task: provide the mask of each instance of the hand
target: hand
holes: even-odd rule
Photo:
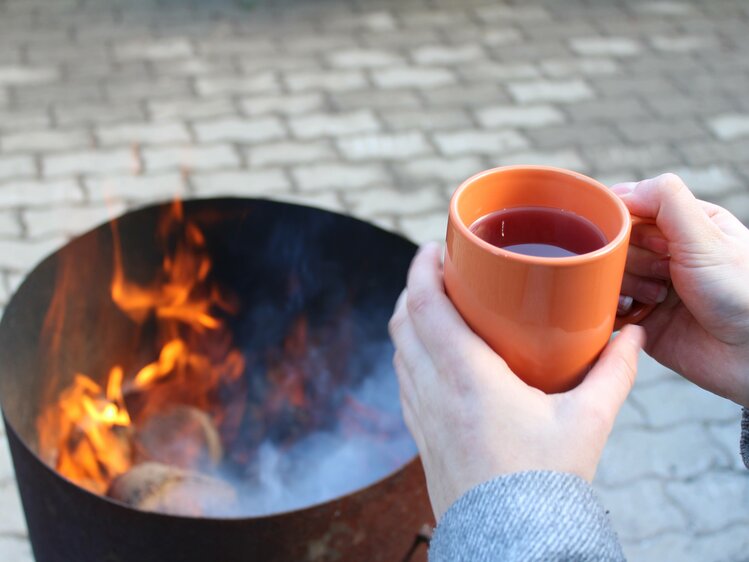
[[[595,366],[577,388],[564,394],[548,395],[523,383],[494,351],[467,326],[445,294],[439,246],[429,244],[413,260],[406,290],[399,300],[390,323],[390,332],[396,347],[394,362],[400,385],[404,419],[418,447],[424,467],[431,503],[438,520],[451,504],[472,487],[499,475],[528,470],[549,470],[573,473],[591,482],[614,420],[634,381],[637,358],[644,336],[641,327],[629,326],[606,348]]]
[[[666,174],[640,183],[619,184],[613,188],[634,215],[655,219],[657,226],[641,225],[633,229],[622,293],[642,302],[664,301],[641,323],[648,333],[646,351],[658,361],[706,389],[749,407],[749,230],[725,209],[695,198],[677,175]],[[667,295],[664,284],[669,280],[673,290]]]

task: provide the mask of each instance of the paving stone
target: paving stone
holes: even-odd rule
[[[195,122],[193,126],[196,135],[199,142],[224,142],[257,143],[277,140],[286,136],[286,132],[281,121],[275,117],[261,117],[250,119],[246,119],[231,117]]]
[[[20,536],[0,536],[0,553],[2,553],[3,559],[14,562],[34,562],[34,560],[28,540]]]
[[[203,119],[211,117],[220,117],[235,114],[237,109],[229,99],[214,98],[206,99],[162,100],[157,100],[147,103],[148,112],[152,119],[156,121],[169,121],[177,118],[186,119]]]
[[[324,108],[325,102],[323,96],[318,92],[300,94],[268,96],[256,96],[243,98],[240,104],[244,112],[250,116],[256,116],[274,113],[285,115],[297,115],[307,113]]]
[[[391,66],[400,66],[404,62],[403,57],[391,51],[372,49],[351,49],[329,53],[327,58],[332,67],[351,69],[364,68],[371,68]]]
[[[264,72],[251,76],[209,76],[201,77],[196,80],[196,89],[199,95],[206,97],[220,95],[243,94],[258,94],[279,91],[280,87],[278,79],[274,72]]]
[[[380,116],[390,130],[413,130],[428,131],[444,129],[466,128],[473,124],[466,111],[458,109],[431,108],[417,111],[398,109],[380,111]]]
[[[545,8],[538,6],[506,6],[492,5],[490,6],[483,6],[476,9],[477,16],[483,21],[487,23],[494,23],[498,22],[503,23],[511,21],[514,22],[527,22],[550,19],[549,13]]]
[[[155,144],[164,144],[190,141],[189,132],[183,123],[171,122],[165,122],[156,124],[127,124],[102,126],[97,129],[96,135],[103,146],[127,145],[135,143],[146,145]]]
[[[583,155],[596,169],[601,170],[627,168],[657,168],[665,170],[681,164],[681,160],[676,152],[664,144],[632,146],[623,145],[617,146],[583,147]]]
[[[744,472],[740,473],[729,471],[725,472],[713,472],[701,475],[694,485],[690,482],[670,482],[666,484],[666,491],[688,516],[694,531],[698,533],[707,533],[717,531],[733,524],[749,524],[749,476]]]
[[[515,131],[506,130],[504,131],[461,131],[436,133],[433,138],[440,150],[447,156],[454,156],[472,154],[478,154],[495,155],[528,148],[528,143],[525,138]]]
[[[546,150],[551,149],[567,149],[571,147],[596,146],[622,143],[621,135],[609,124],[597,123],[576,123],[573,127],[567,123],[560,125],[547,126],[536,128],[526,128],[523,132],[538,149]]]
[[[26,535],[26,526],[17,489],[14,480],[0,484],[0,504],[4,506],[0,513],[0,535],[11,535],[22,536]]]
[[[634,144],[646,142],[669,141],[680,142],[686,139],[695,138],[706,138],[708,135],[707,130],[700,125],[696,120],[680,120],[676,122],[667,122],[652,119],[645,121],[631,121],[619,123],[618,127],[623,137],[628,141]]]
[[[640,540],[671,531],[685,531],[687,526],[687,519],[675,506],[671,500],[665,495],[662,482],[654,479],[644,479],[625,487],[615,488],[596,487],[596,491],[609,514],[620,539],[627,541]]]
[[[354,212],[363,216],[371,216],[385,214],[414,214],[437,210],[445,211],[447,204],[446,200],[435,189],[430,188],[407,191],[401,191],[384,187],[372,187],[366,190],[346,193],[344,197]]]
[[[635,56],[641,53],[642,47],[639,42],[633,39],[624,37],[578,37],[570,40],[570,46],[575,53],[585,56],[601,56],[628,57]]]
[[[454,83],[456,79],[453,73],[446,69],[437,67],[429,68],[417,68],[404,67],[398,68],[377,69],[372,71],[372,79],[377,87],[385,89],[411,88],[424,89],[434,88]]]
[[[626,428],[612,434],[604,451],[597,475],[600,484],[609,486],[624,484],[645,477],[657,477],[671,479],[682,479],[696,476],[713,468],[730,466],[730,461],[703,427],[692,422],[665,431],[655,431],[651,429]]]
[[[0,237],[8,238],[21,237],[22,233],[21,223],[20,222],[17,213],[13,211],[0,211]]]
[[[155,173],[149,172],[149,176],[134,176],[130,175],[87,178],[85,182],[85,186],[89,200],[95,203],[108,203],[118,201],[166,201],[185,196],[187,192],[184,180],[180,173]]]
[[[673,173],[679,175],[686,185],[700,198],[711,200],[724,195],[734,190],[744,187],[747,183],[737,176],[738,175],[729,168],[724,166],[708,166],[704,167],[679,167],[672,169]]]
[[[50,83],[56,81],[59,77],[59,73],[57,69],[53,67],[33,67],[6,65],[0,66],[0,85],[20,85]]]
[[[291,171],[297,185],[303,192],[330,189],[341,189],[345,190],[365,188],[374,185],[389,183],[390,179],[389,175],[383,166],[374,164],[355,164],[324,163],[320,164],[297,166]]]
[[[475,111],[477,119],[482,126],[488,128],[496,128],[503,127],[516,128],[544,127],[564,122],[566,117],[559,109],[549,105],[542,105],[519,107],[512,105],[502,105],[482,108]]]
[[[17,156],[0,156],[0,181],[7,179],[22,178],[30,177],[36,175],[36,168],[32,157],[19,155]]]
[[[411,183],[415,180],[441,180],[457,184],[486,168],[482,160],[472,156],[454,158],[436,157],[413,159],[397,167],[397,171]]]
[[[721,199],[720,203],[724,208],[728,210],[746,225],[749,225],[749,194],[745,192],[741,192]]]
[[[192,95],[192,80],[186,77],[147,77],[137,80],[128,77],[120,79],[110,79],[105,85],[106,97],[115,102],[177,97],[181,98]],[[81,92],[73,90],[68,97],[72,99],[81,97]],[[52,97],[55,101],[60,98],[60,93],[54,92]]]
[[[467,44],[458,46],[432,45],[423,46],[412,50],[411,55],[414,61],[420,65],[450,65],[466,63],[470,63],[485,56],[484,52],[480,46],[475,44]]]
[[[52,205],[62,203],[76,203],[84,200],[84,195],[78,183],[71,179],[61,179],[48,181],[22,180],[5,183],[0,185],[0,207],[6,208],[11,207],[27,207]]]
[[[600,57],[594,58],[563,59],[555,59],[545,60],[541,62],[540,66],[543,73],[551,78],[564,78],[574,76],[603,75],[608,75],[615,74],[620,71],[618,63],[614,59]]]
[[[80,130],[58,131],[45,130],[41,131],[31,131],[5,134],[0,139],[0,148],[4,153],[23,152],[34,152],[68,150],[90,147],[92,143],[91,136],[86,132]]]
[[[477,38],[485,45],[492,47],[500,47],[509,44],[520,42],[522,39],[522,34],[517,29],[511,28],[502,29],[500,28],[492,28],[481,31]],[[475,34],[476,30],[471,31]]]
[[[479,106],[509,102],[510,98],[499,85],[492,83],[479,83],[466,85],[445,87],[422,91],[420,94],[424,99],[427,106],[434,107],[468,107]]]
[[[364,74],[359,70],[345,70],[323,71],[313,71],[285,72],[283,76],[284,80],[290,91],[295,92],[301,92],[314,90],[337,91],[343,91],[358,90],[366,88],[368,84]]]
[[[672,53],[683,53],[696,52],[703,53],[709,49],[717,49],[720,45],[719,41],[714,37],[706,36],[684,35],[680,36],[656,36],[651,39],[651,43],[654,49],[665,52]]]
[[[422,244],[428,241],[444,241],[446,235],[447,221],[447,214],[444,210],[437,213],[433,213],[428,215],[408,216],[401,217],[399,221],[399,231],[407,237],[418,244]]]
[[[634,9],[641,13],[650,15],[667,16],[679,16],[690,15],[694,13],[694,8],[690,5],[684,2],[662,1],[652,1],[648,2],[642,2],[635,5]]]
[[[139,165],[137,155],[132,149],[118,149],[109,151],[93,150],[59,154],[44,156],[42,162],[43,173],[46,177],[67,176],[74,174],[118,174],[135,171]],[[2,166],[2,160],[0,160],[0,166]]]
[[[30,237],[38,238],[61,234],[68,235],[75,235],[93,228],[107,222],[120,215],[125,211],[125,205],[116,201],[109,201],[106,205],[98,206],[74,207],[60,207],[40,209],[31,209],[23,211],[23,219]]]
[[[578,80],[569,80],[543,81],[521,82],[508,84],[508,89],[514,99],[520,103],[554,102],[561,103],[569,103],[593,98],[595,95],[592,89],[585,82]]]
[[[347,212],[336,193],[332,192],[306,193],[283,192],[277,193],[269,193],[268,197],[274,200],[283,201],[295,204],[320,208],[335,212]]]
[[[193,54],[192,46],[188,40],[181,38],[168,38],[168,39],[141,41],[133,42],[128,44],[116,45],[114,49],[115,57],[120,60],[144,59],[153,60],[158,60],[188,57]]]
[[[410,159],[417,156],[421,156],[434,152],[421,132],[408,132],[388,134],[374,134],[345,137],[338,140],[337,145],[344,158],[356,161],[377,159],[400,160]]]
[[[246,150],[247,160],[251,168],[272,165],[286,165],[333,160],[337,158],[336,152],[328,142],[322,141],[314,142],[287,142],[259,145]]]
[[[14,469],[10,452],[7,440],[4,437],[4,435],[0,435],[0,483],[6,483],[14,478]]]
[[[726,452],[730,456],[731,462],[730,467],[740,472],[746,470],[740,454],[740,445],[741,427],[737,418],[727,423],[721,423],[709,424],[707,427],[708,432],[715,440]]]
[[[0,267],[2,267],[17,271],[28,271],[44,258],[58,249],[67,241],[64,237],[57,237],[53,238],[46,238],[42,240],[31,241],[25,240],[0,240]]]
[[[380,90],[373,89],[354,92],[331,93],[328,97],[331,107],[337,110],[344,111],[365,109],[374,110],[388,110],[410,108],[421,108],[422,102],[420,98],[414,91],[408,90]]]
[[[145,120],[145,114],[140,106],[134,102],[121,102],[115,105],[108,103],[104,104],[100,103],[97,104],[74,102],[72,103],[57,103],[53,105],[52,111],[56,124],[61,127],[88,125],[99,125],[124,122],[137,122]]]
[[[44,129],[50,125],[50,118],[47,112],[39,110],[31,110],[29,111],[0,111],[0,132],[9,132]]]
[[[488,62],[479,62],[468,65],[461,66],[457,69],[461,76],[467,81],[474,82],[489,81],[499,83],[504,83],[510,80],[527,79],[536,78],[540,76],[540,72],[536,65],[525,63],[514,62],[510,63]]]
[[[717,138],[721,140],[732,140],[737,138],[749,136],[749,114],[724,114],[715,117],[709,120],[708,125]]]
[[[523,151],[500,155],[495,157],[491,155],[490,160],[492,166],[519,165],[539,165],[552,166],[574,170],[582,172],[586,171],[591,167],[588,163],[584,161],[578,151],[572,150],[559,150],[555,151]]]
[[[275,169],[269,169],[260,171],[241,171],[202,173],[192,175],[191,180],[197,195],[205,197],[236,196],[247,197],[270,194],[290,190],[290,181],[282,171]]]
[[[635,97],[613,97],[602,99],[588,100],[583,103],[571,104],[566,106],[565,110],[571,117],[573,121],[579,121],[612,122],[616,116],[615,123],[636,118],[646,118],[652,115],[645,104]]]
[[[310,139],[328,136],[338,136],[379,131],[381,126],[371,111],[362,110],[353,112],[333,114],[312,114],[301,117],[289,118],[289,126],[294,135],[303,139]]]
[[[650,426],[657,428],[662,428],[687,423],[691,421],[727,421],[734,420],[738,423],[741,409],[732,402],[701,389],[693,384],[684,380],[674,379],[635,389],[634,395],[637,400],[646,410],[646,417]]]
[[[681,534],[669,533],[659,537],[637,543],[625,544],[625,554],[628,560],[640,562],[662,562],[666,560],[677,560],[681,562],[740,562],[746,559],[746,553],[749,549],[749,538],[740,525],[723,530],[704,536],[696,537],[689,534]]]
[[[231,145],[190,145],[144,148],[142,152],[146,169],[150,171],[180,170],[186,173],[194,171],[237,167],[241,164],[237,153]]]

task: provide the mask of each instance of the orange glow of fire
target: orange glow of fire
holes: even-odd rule
[[[132,438],[135,426],[150,415],[171,405],[184,404],[197,407],[208,413],[220,428],[224,416],[214,394],[221,385],[237,380],[245,369],[242,353],[232,347],[231,336],[217,312],[232,313],[234,309],[210,278],[212,265],[203,234],[195,224],[185,221],[181,203],[177,200],[159,226],[159,236],[172,250],[164,257],[161,270],[148,286],[135,284],[126,278],[118,232],[114,223],[114,268],[110,292],[113,303],[138,325],[150,320],[156,323],[158,357],[129,377],[121,365],[112,365],[103,386],[84,374],[76,374],[71,384],[61,392],[57,400],[43,411],[37,421],[40,450],[46,461],[63,475],[91,491],[104,493],[113,479],[132,467]],[[136,420],[128,407],[129,396],[139,396]]]

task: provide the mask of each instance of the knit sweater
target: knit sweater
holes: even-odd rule
[[[442,517],[432,539],[429,554],[430,562],[616,562],[625,560],[620,544],[606,512],[588,483],[572,474],[543,471],[528,471],[501,476],[472,488],[454,503]],[[749,410],[743,410],[740,450],[745,465],[749,468]]]

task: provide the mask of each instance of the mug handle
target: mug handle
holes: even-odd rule
[[[634,301],[631,309],[625,316],[616,316],[614,327],[614,331],[618,331],[624,326],[628,324],[635,324],[644,320],[658,305],[656,304],[645,304]],[[643,224],[656,224],[656,220],[649,218],[645,218],[633,215],[631,215],[632,225],[634,227]]]

